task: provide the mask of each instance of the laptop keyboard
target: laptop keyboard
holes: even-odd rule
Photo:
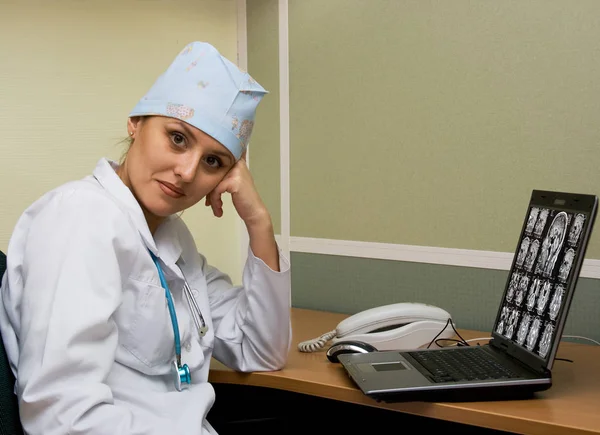
[[[430,372],[433,382],[471,381],[477,380],[506,379],[522,377],[502,365],[494,358],[485,351],[478,347],[468,348],[446,349],[439,351],[412,351],[407,353]]]

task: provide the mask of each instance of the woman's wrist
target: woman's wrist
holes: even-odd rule
[[[250,235],[254,234],[258,235],[262,233],[273,233],[273,226],[271,217],[268,211],[266,210],[256,213],[252,217],[245,220],[245,224],[248,232]]]
[[[250,247],[254,255],[255,256],[260,259],[273,270],[279,271],[279,253],[275,239],[273,227],[270,215],[267,213],[259,219],[254,219],[250,222],[246,221],[246,225],[249,237]]]

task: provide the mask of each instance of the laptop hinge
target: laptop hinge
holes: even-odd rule
[[[523,351],[519,347],[512,345],[501,340],[491,339],[489,343],[493,349],[509,356],[515,363],[536,373],[549,377],[551,372],[535,358],[520,358],[518,353]]]
[[[504,342],[493,338],[488,341],[488,344],[496,350],[497,350],[503,353],[508,353],[508,345]]]

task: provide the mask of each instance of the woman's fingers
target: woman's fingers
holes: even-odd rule
[[[225,177],[213,190],[213,191],[208,194],[206,198],[206,205],[212,207],[213,213],[216,217],[221,217],[223,214],[223,207],[222,194],[223,194],[229,191],[230,193],[231,185],[231,180],[229,177]]]

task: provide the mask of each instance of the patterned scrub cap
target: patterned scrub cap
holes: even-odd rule
[[[192,42],[183,49],[168,68],[156,81],[147,93],[136,105],[128,116],[162,115],[182,120],[211,136],[231,151],[236,160],[240,158],[248,144],[253,127],[256,109],[267,91],[248,74],[220,54],[216,48],[206,42]]]

